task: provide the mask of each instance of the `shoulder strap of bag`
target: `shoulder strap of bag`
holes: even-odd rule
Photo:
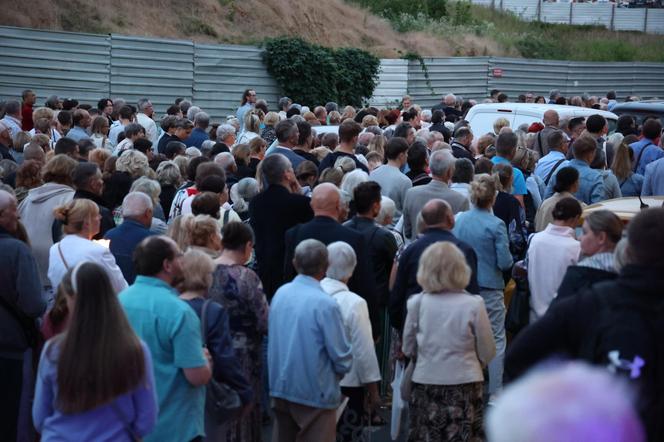
[[[201,311],[201,316],[200,320],[201,324],[201,337],[203,342],[203,346],[207,348],[207,315],[208,307],[212,301],[210,298],[204,301]]]
[[[644,146],[639,153],[635,163],[634,164],[633,170],[635,173],[638,169],[639,164],[641,160],[642,156],[647,149],[650,145],[652,145],[654,144],[650,142],[650,143]]]
[[[223,225],[225,226],[228,222],[230,214],[230,209],[229,209],[225,211],[223,217]]]
[[[63,254],[61,250],[61,244],[59,241],[57,246],[59,255],[66,269],[69,270],[70,267],[65,259]]]
[[[111,401],[110,404],[111,408],[118,418],[119,418],[128,434],[129,434],[132,441],[136,442],[141,441],[141,437],[135,432],[130,423],[122,411],[115,402],[116,401]]]
[[[544,181],[545,185],[549,186],[548,185],[548,184],[554,173],[557,169],[565,160],[565,158],[563,158],[558,161],[551,170]]]
[[[543,151],[541,138],[541,134],[542,130],[538,131],[538,137],[537,135],[538,144],[538,148],[540,155],[544,156],[543,155]]]

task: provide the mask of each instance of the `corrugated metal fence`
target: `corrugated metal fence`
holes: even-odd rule
[[[94,105],[102,97],[121,97],[134,104],[143,96],[150,97],[157,113],[162,114],[177,97],[184,97],[200,104],[213,118],[218,119],[234,112],[245,88],[254,88],[260,97],[275,105],[279,95],[279,89],[262,62],[259,48],[248,46],[194,44],[190,41],[121,36],[115,34],[105,35],[44,31],[0,26],[0,99],[16,98],[23,89],[34,89],[41,104],[49,95],[56,94],[63,98],[70,97]]]
[[[234,111],[245,88],[251,87],[274,108],[280,93],[277,84],[268,74],[262,62],[260,48],[244,46],[196,44],[186,41],[145,38],[114,35],[106,36],[0,27],[0,99],[16,98],[24,88],[35,89],[40,103],[49,95],[54,94],[93,104],[102,97],[123,97],[133,104],[142,96],[150,97],[159,115],[178,97],[191,99],[218,120]],[[442,95],[452,92],[467,98],[486,98],[490,89],[497,88],[515,99],[518,94],[529,91],[546,96],[551,89],[558,89],[566,96],[586,93],[601,95],[614,88],[620,97],[637,95],[643,98],[664,97],[664,64],[646,63],[593,63],[486,57],[449,57],[418,60],[382,60],[379,82],[371,102],[376,105],[394,105],[406,94],[410,94],[418,104],[429,106],[438,103]]]
[[[664,9],[630,8],[619,8],[613,3],[590,3],[550,2],[543,0],[469,0],[473,3],[512,12],[525,20],[580,25],[596,25],[603,26],[609,29],[619,31],[639,31],[662,34],[664,33]]]

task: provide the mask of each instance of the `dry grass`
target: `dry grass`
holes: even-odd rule
[[[82,0],[44,0],[16,1],[0,0],[0,5],[8,3],[0,17],[0,24],[44,29],[104,33],[112,32],[126,34],[158,37],[190,39],[195,41],[243,44],[257,44],[265,38],[285,35],[300,36],[309,41],[330,47],[356,47],[368,50],[381,57],[399,57],[408,52],[416,52],[425,56],[479,55],[508,55],[503,49],[489,38],[473,36],[453,40],[421,32],[398,33],[384,20],[363,9],[340,0],[328,0],[321,2],[314,0],[191,0],[184,2],[177,0],[115,0],[111,2],[86,2]]]

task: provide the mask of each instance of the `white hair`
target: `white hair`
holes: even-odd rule
[[[129,218],[141,216],[149,209],[153,209],[153,203],[150,197],[146,194],[140,191],[135,191],[127,194],[123,200],[122,205],[122,216],[125,218]]]
[[[220,165],[225,171],[229,170],[232,166],[236,164],[235,160],[233,156],[230,152],[221,152],[215,156],[214,161],[215,163]]]
[[[161,192],[161,187],[158,181],[151,179],[147,177],[143,176],[134,181],[131,186],[130,192],[142,192],[150,197],[155,206],[159,201],[159,196]]]
[[[185,156],[191,159],[202,155],[202,153],[197,147],[193,146],[189,147],[185,150]]]
[[[221,124],[217,129],[216,133],[217,137],[217,140],[221,142],[222,141],[226,138],[231,135],[235,135],[236,133],[236,129],[233,125],[229,124]]]
[[[456,159],[450,151],[446,149],[442,150],[438,150],[432,153],[429,160],[429,164],[432,175],[436,177],[442,177],[446,175],[450,169],[454,170]]]
[[[375,222],[381,225],[386,225],[387,220],[393,218],[396,212],[396,208],[395,203],[392,199],[386,196],[381,196],[381,207],[379,212],[375,220]]]
[[[357,263],[356,255],[352,247],[344,241],[338,241],[332,243],[327,246],[328,254],[328,267],[326,273],[327,277],[335,280],[342,281],[349,279],[353,272]]]
[[[456,102],[456,97],[455,95],[450,93],[445,96],[444,99],[445,104],[450,105],[454,105]]]
[[[605,369],[593,367],[581,362],[570,362],[534,370],[505,389],[495,402],[495,406],[489,409],[486,423],[488,440],[492,442],[527,442],[536,440],[540,442],[575,441],[585,441],[641,442],[645,440],[643,430],[633,406],[633,394],[626,384]]]
[[[341,191],[347,194],[350,198],[351,201],[353,198],[355,188],[361,183],[369,181],[369,175],[361,169],[359,168],[345,174],[342,180],[340,187]]]
[[[249,208],[249,201],[260,192],[257,180],[251,177],[245,177],[232,186],[230,192],[230,196],[233,203],[233,208],[237,213],[246,212]]]
[[[197,113],[201,112],[201,108],[197,106],[192,105],[187,109],[186,114],[186,118],[191,121],[195,121],[194,120]]]
[[[430,122],[431,120],[432,115],[432,111],[429,109],[423,109],[421,113],[421,119],[426,122]]]

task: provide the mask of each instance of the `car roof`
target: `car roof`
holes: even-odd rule
[[[644,101],[639,101],[620,103],[616,104],[612,109],[612,111],[636,111],[655,112],[660,113],[664,112],[664,100],[646,100]]]
[[[509,103],[489,103],[477,104],[470,109],[468,113],[485,112],[516,112],[520,111],[541,114],[548,110],[554,110],[558,112],[561,117],[577,113],[581,113],[589,115],[596,114],[600,114],[606,118],[617,119],[617,115],[611,112],[595,109],[573,106],[549,104],[523,103]]]

